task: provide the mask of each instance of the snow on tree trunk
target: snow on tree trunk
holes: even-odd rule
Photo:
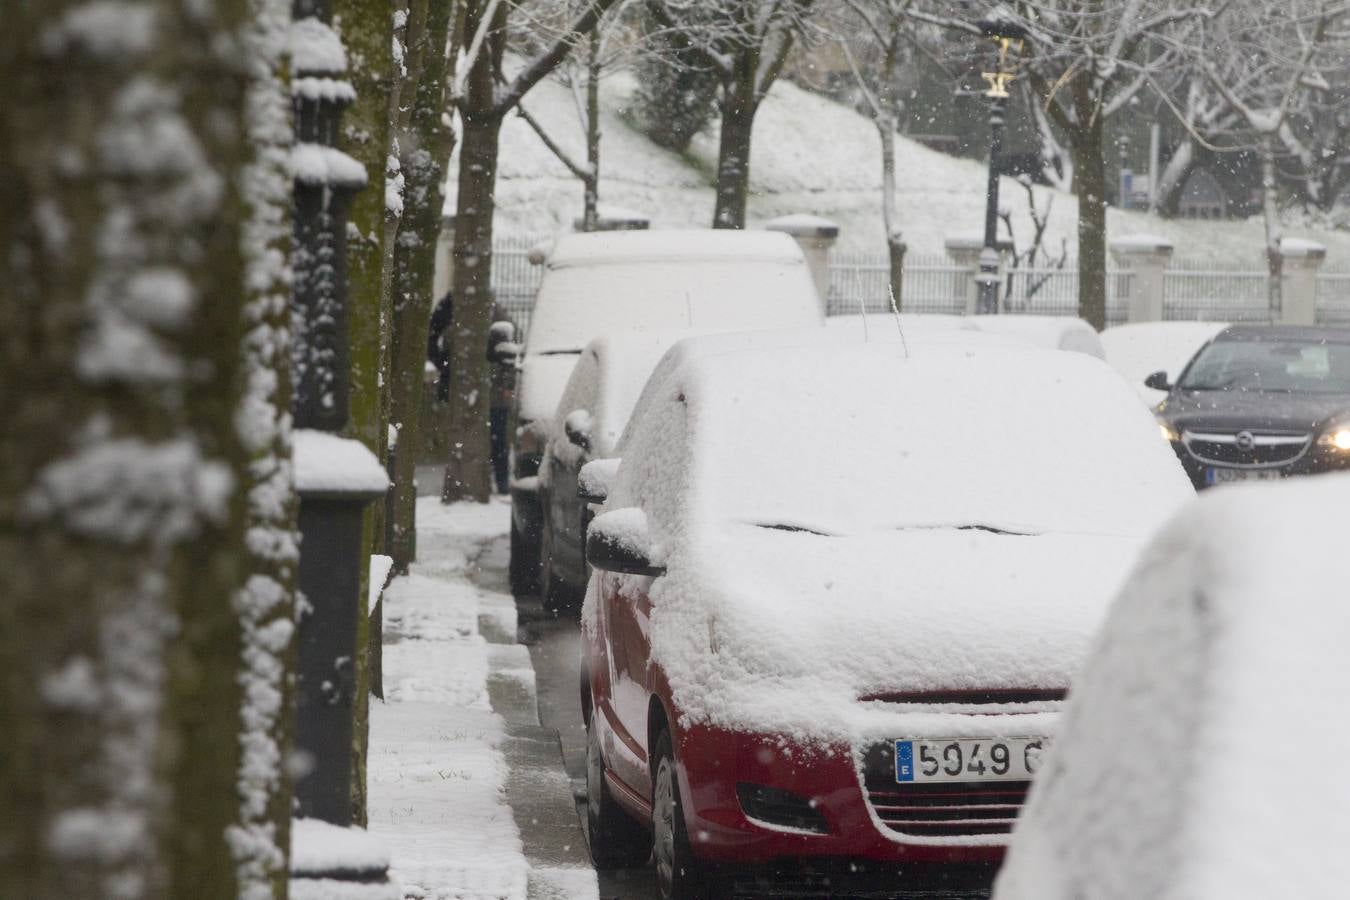
[[[388,366],[391,305],[383,270],[386,197],[384,182],[389,146],[394,30],[388,3],[375,0],[332,0],[333,23],[349,52],[349,77],[357,97],[344,113],[336,146],[366,167],[367,188],[356,195],[348,211],[347,247],[348,301],[348,338],[351,356],[351,387],[348,435],[362,441],[383,463],[386,459],[387,413],[383,401],[385,373]],[[353,768],[353,821],[366,825],[365,768],[368,732],[368,696],[373,680],[372,665],[381,634],[373,627],[375,610],[365,610],[370,568],[363,563],[371,554],[384,552],[384,503],[371,503],[363,512],[361,603],[356,642]]]
[[[247,585],[246,487],[253,482],[242,432],[244,301],[258,286],[244,257],[246,197],[239,195],[249,157],[245,110],[249,81],[248,4],[50,0],[6,9],[1,63],[7,112],[0,120],[0,247],[1,389],[7,414],[0,438],[0,569],[6,573],[5,601],[0,608],[0,709],[0,791],[8,803],[0,830],[0,897],[239,897],[241,863],[278,860],[265,846],[240,854],[238,837],[252,824],[255,798],[270,807],[270,772],[259,771],[241,795],[241,735],[271,732],[240,716],[256,683],[238,605]]]
[[[251,0],[252,22],[245,35],[250,49],[251,81],[248,95],[247,122],[254,155],[242,181],[247,214],[242,241],[248,291],[245,299],[242,356],[245,372],[245,393],[238,414],[240,436],[249,458],[247,482],[249,577],[234,599],[244,636],[240,682],[244,686],[239,772],[240,819],[227,833],[238,867],[238,897],[259,900],[286,897],[291,799],[291,787],[282,762],[294,734],[291,720],[297,547],[290,432],[290,296],[291,176],[288,156],[293,140],[290,97],[281,70],[291,16],[288,0]]]

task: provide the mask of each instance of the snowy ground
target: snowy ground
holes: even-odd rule
[[[369,771],[370,831],[388,843],[392,854],[392,874],[403,884],[406,897],[433,900],[456,898],[527,898],[532,882],[558,881],[556,872],[532,873],[512,811],[504,797],[510,773],[503,750],[508,738],[507,724],[489,703],[489,677],[516,679],[532,693],[534,676],[523,647],[491,642],[516,635],[515,606],[511,596],[474,583],[479,559],[507,531],[510,507],[503,502],[444,507],[434,498],[423,498],[418,504],[418,562],[385,593],[384,702],[372,703]],[[570,872],[566,897],[596,897],[593,872]]]

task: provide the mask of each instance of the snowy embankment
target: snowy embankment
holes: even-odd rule
[[[879,140],[871,120],[849,108],[781,80],[774,85],[755,119],[748,222],[752,228],[777,215],[806,212],[827,216],[841,225],[840,249],[885,253],[881,220]],[[628,124],[624,114],[635,85],[631,76],[620,72],[602,82],[601,204],[637,209],[651,217],[653,229],[709,225],[715,200],[710,186],[717,156],[717,122],[710,123],[683,155],[658,148]],[[941,255],[946,237],[978,235],[983,227],[986,169],[982,162],[948,156],[901,136],[897,140],[897,205],[900,227],[912,253]],[[496,222],[498,235],[543,234],[569,229],[581,212],[582,187],[521,118],[510,115],[502,128]],[[1241,221],[1165,220],[1145,213],[1109,209],[1108,236],[1148,233],[1172,240],[1178,258],[1211,260],[1217,265],[1262,269],[1264,234],[1260,219]],[[524,102],[528,110],[574,158],[585,159],[582,133],[569,90],[549,79],[535,88]],[[1056,256],[1065,241],[1072,257],[1076,249],[1077,208],[1075,196],[1046,188],[1035,188],[1041,211],[1054,199],[1044,246]],[[1000,203],[1013,213],[1015,237],[1021,248],[1033,233],[1023,188],[1004,178]],[[1329,264],[1350,263],[1350,234],[1290,226],[1286,233],[1327,244]],[[457,157],[447,187],[447,213],[454,213]]]
[[[502,503],[443,506],[435,497],[417,503],[419,562],[406,577],[397,578],[385,594],[384,703],[372,701],[369,758],[370,831],[390,845],[393,875],[403,884],[407,897],[446,900],[450,898],[502,898],[525,900],[530,874],[520,835],[504,797],[509,771],[502,749],[507,727],[488,702],[488,679],[494,648],[480,631],[481,626],[514,635],[515,609],[511,597],[475,585],[468,575],[487,544],[507,533],[509,508]]]

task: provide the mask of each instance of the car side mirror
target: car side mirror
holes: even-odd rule
[[[640,508],[631,507],[603,513],[591,522],[587,532],[585,548],[586,560],[594,569],[623,574],[658,576],[665,574],[665,567],[654,563],[650,536],[645,514]]]
[[[513,342],[515,339],[515,325],[509,321],[502,320],[494,322],[490,325],[489,332],[490,343],[494,345],[506,342]]]
[[[1170,391],[1173,386],[1169,381],[1166,371],[1158,371],[1149,375],[1144,381],[1145,386],[1152,389],[1162,391]]]
[[[492,350],[489,356],[491,361],[500,365],[506,365],[513,364],[519,356],[523,349],[520,344],[510,341],[502,341],[492,345]]]
[[[583,409],[576,409],[567,415],[564,421],[564,432],[569,442],[583,450],[589,451],[591,444],[592,418],[589,412]]]
[[[620,460],[616,458],[595,460],[583,465],[578,474],[578,496],[584,503],[601,504],[606,502],[611,484],[617,472]]]

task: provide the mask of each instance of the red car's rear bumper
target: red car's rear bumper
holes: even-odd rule
[[[943,843],[913,842],[879,824],[869,809],[850,748],[805,749],[774,738],[696,726],[677,730],[677,749],[687,828],[695,854],[711,862],[767,863],[786,858],[816,858],[833,857],[913,864],[998,864],[1004,856],[1004,846],[976,841],[965,844],[954,838]],[[737,794],[737,783],[771,787],[808,798],[824,820],[825,833],[809,833],[748,817]]]

